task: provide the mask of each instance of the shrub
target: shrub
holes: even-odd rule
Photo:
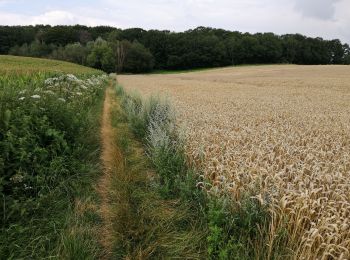
[[[137,73],[148,72],[152,70],[154,66],[154,60],[153,56],[150,51],[146,48],[140,43],[136,41],[134,41],[131,45],[127,52],[126,58],[124,66],[124,71],[126,72]]]
[[[115,70],[115,65],[116,63],[114,55],[112,50],[108,43],[101,38],[98,38],[93,44],[91,51],[87,57],[87,64],[92,67],[99,69],[101,69],[108,73],[116,71]]]

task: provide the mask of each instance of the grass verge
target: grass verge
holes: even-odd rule
[[[113,242],[112,258],[123,259],[200,259],[205,255],[205,240],[206,234],[203,228],[202,218],[198,218],[198,213],[186,202],[176,197],[164,197],[158,184],[159,175],[155,173],[151,162],[146,156],[144,146],[135,138],[135,134],[131,131],[127,113],[121,108],[122,97],[118,96],[113,111],[113,121],[119,157],[119,162],[112,175],[109,189],[109,198],[111,210],[111,234]]]

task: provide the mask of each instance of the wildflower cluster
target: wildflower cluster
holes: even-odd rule
[[[93,76],[87,79],[80,79],[71,74],[48,78],[41,74],[36,77],[17,76],[12,78],[0,77],[0,195],[5,203],[1,208],[0,212],[6,223],[10,223],[17,214],[17,210],[21,208],[17,204],[29,204],[21,209],[22,215],[26,214],[30,215],[31,210],[34,206],[29,203],[37,203],[38,198],[43,198],[68,177],[78,172],[81,162],[80,154],[83,150],[82,146],[84,141],[81,137],[86,135],[91,127],[91,120],[89,116],[94,107],[98,105],[103,96],[103,90],[108,80],[107,76]]]
[[[34,94],[32,91],[26,89],[19,92],[20,96],[17,100],[23,101],[27,99],[36,100],[48,98],[54,98],[61,102],[65,102],[73,100],[79,98],[81,99],[90,97],[95,95],[103,87],[106,82],[108,77],[105,75],[93,76],[85,80],[77,78],[74,74],[65,74],[57,77],[47,78],[44,82],[43,86],[34,90]]]

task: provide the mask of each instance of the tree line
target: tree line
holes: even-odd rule
[[[244,64],[265,64],[282,63],[305,64],[350,64],[350,48],[348,44],[343,44],[339,39],[329,40],[308,37],[298,34],[277,35],[272,33],[259,33],[253,34],[206,27],[201,27],[183,32],[177,32],[154,30],[146,30],[139,28],[126,29],[124,30],[106,26],[89,27],[80,25],[70,26],[60,26],[38,25],[36,26],[0,26],[0,54],[8,54],[24,56],[43,57],[64,60],[101,69],[107,72],[126,72],[135,73],[148,72],[154,70],[173,70],[215,67]]]

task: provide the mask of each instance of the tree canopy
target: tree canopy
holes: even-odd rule
[[[148,31],[140,28],[133,28],[123,30],[107,26],[89,27],[80,25],[70,26],[60,26],[39,25],[35,26],[0,26],[0,54],[7,54],[27,56],[55,58],[95,67],[110,72],[114,71],[138,73],[150,71],[154,69],[162,70],[167,69],[187,69],[245,64],[262,64],[283,63],[306,64],[350,64],[350,53],[348,44],[343,44],[339,39],[325,40],[321,38],[312,38],[297,34],[278,35],[271,33],[259,33],[253,34],[206,27],[200,27],[180,33],[167,31],[153,30]]]

